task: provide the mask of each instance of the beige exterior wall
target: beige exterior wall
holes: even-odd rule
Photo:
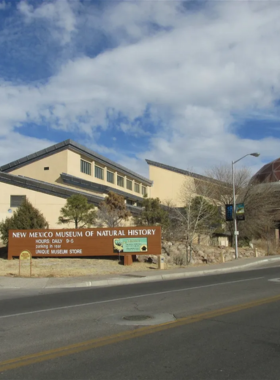
[[[9,173],[16,175],[20,175],[50,183],[59,183],[60,174],[64,172],[65,174],[67,171],[67,150],[63,151],[59,152],[19,168],[12,171]],[[49,167],[49,170],[44,170],[44,167]]]
[[[142,197],[142,186],[145,186],[148,196],[150,195],[150,186],[142,185],[141,181],[134,181],[133,179],[118,172],[111,168],[92,161],[69,149],[68,149],[44,158],[12,171],[9,173],[16,175],[20,175],[50,183],[54,183],[66,187],[84,191],[90,194],[94,194],[102,196],[102,194],[74,186],[64,183],[60,177],[60,173],[65,173],[91,182],[109,186],[127,193]],[[81,172],[81,158],[90,163],[91,163],[91,175],[86,174]],[[103,169],[104,179],[95,178],[95,164]],[[107,182],[107,171],[110,171],[114,173],[114,183]],[[118,186],[117,183],[117,176],[118,174],[124,178],[124,187]],[[127,189],[126,182],[127,178],[132,181],[132,190]],[[134,183],[137,182],[140,186],[139,193],[134,191]],[[49,167],[49,170],[44,170],[44,167]]]
[[[85,180],[104,185],[112,187],[113,189],[117,189],[125,192],[129,194],[132,194],[137,196],[142,197],[142,186],[145,186],[149,196],[150,191],[149,186],[142,185],[141,181],[135,181],[130,177],[116,171],[108,166],[105,166],[98,163],[90,160],[86,157],[84,157],[77,153],[67,149],[67,174],[84,179]],[[86,174],[81,172],[80,167],[80,160],[83,159],[91,164],[91,174]],[[103,169],[103,179],[95,178],[95,165]],[[114,183],[108,182],[107,179],[107,171],[114,173]],[[124,187],[118,186],[117,183],[117,176],[119,175],[124,178]],[[133,184],[132,190],[127,189],[126,184],[127,179],[132,180]],[[138,193],[134,191],[134,182],[139,183],[140,185],[140,192]]]
[[[184,187],[191,187],[194,183],[194,179],[185,175],[168,170],[154,166],[150,165],[149,168],[149,178],[153,181],[153,185],[151,188],[151,198],[159,198],[163,204],[170,201],[174,206],[179,207],[183,206],[184,204],[183,194],[182,194]]]
[[[65,225],[58,224],[58,218],[60,214],[60,210],[66,203],[66,199],[46,194],[12,185],[6,184],[0,182],[0,190],[1,194],[0,201],[0,222],[4,221],[8,217],[12,216],[17,207],[10,207],[10,195],[25,195],[32,205],[38,209],[44,216],[49,224],[49,229],[74,228],[74,223],[65,224]],[[121,222],[121,226],[129,226],[134,225],[134,220],[132,216],[126,221]],[[0,238],[0,247],[2,246],[2,242]]]
[[[10,195],[26,195],[27,199],[31,202],[33,206],[40,210],[45,217],[49,224],[49,228],[64,228],[57,223],[60,212],[61,207],[65,206],[66,199],[61,198],[46,194],[8,184],[0,183],[0,189],[1,193],[0,202],[0,221],[3,221],[7,217],[11,217],[13,212],[17,209],[16,207],[10,207]],[[73,227],[73,225],[69,225],[69,227]],[[10,209],[12,212],[9,212]]]
[[[58,152],[10,172],[11,174],[23,176],[52,184],[58,184],[61,186],[75,190],[82,191],[89,194],[94,194],[104,198],[107,195],[64,183],[60,176],[62,172],[91,182],[105,185],[142,198],[142,186],[146,187],[147,195],[150,196],[150,186],[142,185],[141,181],[136,181],[130,177],[122,174],[109,167],[102,166],[97,163],[97,166],[104,168],[104,180],[95,177],[95,162],[88,159],[69,149]],[[73,224],[63,225],[58,225],[58,218],[60,214],[60,209],[66,204],[66,199],[11,185],[0,182],[0,221],[4,221],[6,217],[11,217],[17,207],[10,207],[10,195],[25,195],[32,205],[42,212],[49,224],[49,228],[70,228],[75,226]],[[81,157],[86,161],[91,162],[91,176],[81,172]],[[107,182],[107,170],[114,172],[114,184]],[[124,179],[124,187],[117,186],[117,176],[119,173]],[[127,178],[132,181],[132,190],[127,189],[126,182]],[[139,193],[134,191],[134,186],[135,182],[139,184]],[[133,217],[123,224],[128,225],[133,224]],[[43,170],[46,166],[50,170]]]

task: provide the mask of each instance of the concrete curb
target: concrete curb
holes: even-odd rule
[[[280,261],[280,257],[276,257],[278,258],[265,259],[258,262],[250,263],[227,268],[209,269],[193,272],[189,272],[161,274],[157,275],[144,277],[134,278],[114,278],[103,280],[99,280],[87,281],[74,284],[67,284],[59,286],[55,285],[51,286],[46,286],[46,288],[68,288],[91,287],[114,286],[140,283],[160,281],[176,279],[188,278],[207,275],[211,275],[230,272],[233,271],[237,271],[251,267],[259,266],[263,264],[263,263]]]
[[[191,268],[183,272],[171,273],[164,273],[164,271],[155,275],[150,275],[133,278],[114,277],[103,279],[69,283],[53,284],[48,284],[49,280],[48,278],[30,278],[32,279],[24,278],[0,278],[0,289],[56,289],[85,288],[90,287],[94,288],[98,287],[115,286],[143,283],[179,279],[218,274],[243,270],[252,267],[257,267],[269,262],[275,262],[280,261],[280,256],[272,258],[262,259],[256,262],[244,263],[230,267],[231,266],[212,269],[208,267],[202,270],[192,270],[195,268]]]

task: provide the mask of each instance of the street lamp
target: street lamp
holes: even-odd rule
[[[238,259],[238,235],[239,233],[237,229],[236,209],[236,202],[235,191],[234,172],[234,164],[238,162],[244,158],[250,155],[256,157],[257,157],[261,154],[259,153],[250,153],[243,156],[237,160],[236,161],[232,161],[232,176],[233,194],[233,210],[234,228],[235,246],[235,259]]]

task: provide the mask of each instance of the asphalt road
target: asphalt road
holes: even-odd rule
[[[251,271],[170,281],[165,281],[104,288],[55,291],[0,291],[0,379],[49,379],[102,379],[127,380],[142,379],[193,379],[280,380],[280,353],[280,279],[280,266]]]

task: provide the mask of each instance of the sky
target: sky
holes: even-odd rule
[[[260,152],[259,158],[249,156],[236,165],[248,166],[254,173],[268,162],[280,157],[280,1],[212,0],[125,0],[74,0],[32,1],[0,0],[0,166],[69,138],[143,175],[148,176],[147,159],[202,174],[216,166],[228,164],[250,152]]]

